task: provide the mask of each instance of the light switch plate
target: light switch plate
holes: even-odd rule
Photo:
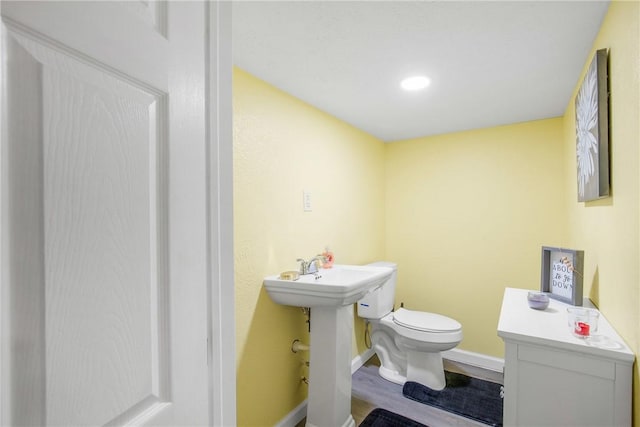
[[[311,212],[312,210],[312,201],[311,192],[307,190],[303,190],[303,208],[304,212]]]

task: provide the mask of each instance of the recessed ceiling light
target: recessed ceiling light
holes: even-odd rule
[[[414,76],[406,78],[401,81],[401,86],[404,90],[411,91],[415,91],[423,89],[430,85],[430,79],[422,74],[418,76]]]

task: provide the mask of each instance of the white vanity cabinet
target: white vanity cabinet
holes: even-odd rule
[[[529,308],[527,301],[527,290],[507,288],[504,294],[498,327],[498,334],[505,342],[504,403],[504,426],[630,426],[632,422],[632,367],[635,356],[601,313],[597,331],[588,340],[575,337],[569,328],[566,309],[569,305],[552,299],[547,310],[536,310]]]

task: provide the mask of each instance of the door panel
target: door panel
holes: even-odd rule
[[[2,34],[4,103],[2,154],[3,164],[3,233],[2,334],[12,338],[2,346],[2,425],[119,425],[134,421],[138,424],[207,424],[206,309],[206,249],[204,139],[204,107],[202,99],[188,97],[204,89],[204,48],[202,3],[176,4],[169,16],[165,3],[60,3],[2,2]],[[174,40],[165,38],[169,28],[174,28]],[[104,42],[109,35],[120,42]],[[94,34],[109,28],[109,34]]]

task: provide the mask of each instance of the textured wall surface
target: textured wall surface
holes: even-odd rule
[[[540,285],[540,252],[543,245],[560,245],[565,241],[566,209],[563,199],[562,119],[551,119],[392,143],[387,145],[386,241],[387,257],[399,264],[396,303],[404,302],[406,308],[436,312],[455,318],[462,324],[464,338],[459,348],[502,358],[503,344],[496,331],[504,287],[538,289]]]
[[[609,48],[610,137],[611,197],[584,203],[577,203],[575,110],[574,100],[583,78],[580,78],[564,116],[565,175],[566,201],[568,217],[569,245],[585,251],[584,286],[585,294],[592,299],[637,355],[640,349],[640,121],[640,2],[612,2],[584,69],[584,73],[597,49]],[[640,394],[638,387],[639,375],[637,362],[634,369],[634,425],[640,425]]]
[[[304,363],[308,358],[308,352],[293,354],[290,349],[294,338],[309,343],[305,317],[300,309],[278,305],[272,302],[261,284],[265,276],[297,268],[296,258],[309,258],[321,252],[327,244],[335,252],[336,263],[362,264],[382,259],[384,254],[384,146],[382,142],[258,80],[242,70],[235,69],[234,76],[234,217],[238,391],[238,425],[274,425],[306,398],[307,386],[299,379],[308,373]],[[362,336],[363,322],[356,319],[353,355],[365,351]],[[303,212],[303,190],[311,191],[313,211]]]

